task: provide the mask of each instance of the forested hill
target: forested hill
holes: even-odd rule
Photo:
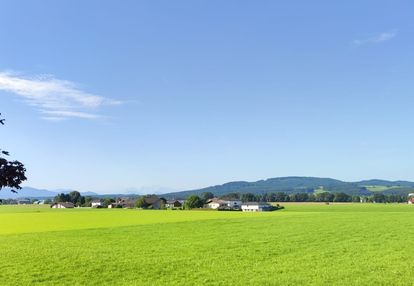
[[[329,178],[307,177],[278,177],[254,182],[240,181],[226,183],[222,185],[218,185],[204,188],[179,192],[164,194],[166,198],[184,198],[190,195],[200,195],[205,192],[212,192],[214,195],[219,196],[232,192],[260,194],[272,192],[299,193],[308,192],[306,193],[323,192],[343,192],[350,195],[370,195],[376,192],[382,192],[388,194],[402,194],[414,192],[414,182],[402,181],[372,180],[367,180],[356,182],[346,182]]]

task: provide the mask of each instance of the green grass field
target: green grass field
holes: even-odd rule
[[[38,207],[0,206],[0,243],[1,247],[0,272],[0,285],[29,285],[38,284],[61,285],[281,285],[413,285],[414,253],[412,242],[414,235],[414,206],[407,205],[355,204],[322,205],[318,204],[288,204],[285,210],[269,213],[254,213],[199,211],[151,211],[116,209],[53,209]]]
[[[398,189],[402,187],[398,186],[386,186],[376,185],[372,185],[370,186],[364,186],[368,191],[375,192],[383,192],[389,189]]]

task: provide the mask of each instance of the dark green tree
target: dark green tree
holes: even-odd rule
[[[85,198],[81,196],[81,194],[77,191],[73,191],[69,193],[69,201],[78,206],[82,205],[85,201]]]
[[[144,209],[148,207],[148,205],[146,201],[145,200],[145,196],[141,196],[137,201],[136,203],[136,207],[139,208],[144,208]]]
[[[65,202],[71,202],[71,198],[70,198],[69,194],[62,193],[58,194],[58,195],[54,197],[53,201],[56,203]]]
[[[85,197],[81,195],[78,191],[73,191],[68,194],[62,193],[61,193],[54,197],[53,201],[56,203],[63,202],[71,202],[77,206],[84,206],[85,204]]]
[[[282,192],[277,192],[279,193],[275,193],[275,201],[278,202],[286,202],[288,197],[288,195],[286,193]]]
[[[291,201],[300,202],[307,202],[309,198],[309,195],[306,193],[296,193],[298,194],[294,194],[290,195],[290,197]]]
[[[220,197],[221,199],[226,200],[236,200],[240,199],[240,194],[235,192],[230,192],[232,193],[228,193]]]
[[[327,192],[323,192],[321,193],[317,193],[315,199],[316,201],[321,202],[333,202],[334,198],[334,194]]]
[[[191,196],[186,199],[184,207],[187,209],[199,208],[203,207],[204,203],[204,201],[198,196],[195,195]]]
[[[254,194],[250,193],[245,193],[241,195],[241,198],[242,202],[251,202],[256,200],[256,196]]]
[[[386,198],[384,194],[380,193],[375,193],[372,198],[373,202],[378,203],[384,203],[386,202]]]
[[[93,198],[89,196],[87,196],[86,198],[85,196],[85,200],[83,204],[84,207],[91,207],[91,205]]]
[[[211,192],[204,192],[201,194],[201,198],[205,201],[209,200],[210,199],[214,198],[214,194]]]
[[[334,200],[332,201],[337,202],[350,202],[352,200],[351,196],[348,195],[342,192],[338,192],[340,193],[335,193],[334,196]]]
[[[355,196],[352,196],[352,202],[356,202],[357,203],[361,202],[361,197],[357,195],[353,195]]]
[[[103,202],[104,206],[107,207],[111,204],[116,202],[115,201],[113,198],[105,198]]]
[[[8,151],[0,149],[0,191],[4,187],[10,187],[12,192],[17,192],[16,190],[21,189],[21,183],[27,179],[25,175],[26,170],[24,166],[21,162],[15,160],[13,161],[8,161],[5,157],[10,155]],[[2,118],[0,112],[0,125],[4,125],[6,120]]]

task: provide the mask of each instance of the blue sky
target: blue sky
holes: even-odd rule
[[[4,1],[0,2],[0,110],[7,119],[7,125],[0,130],[0,145],[27,166],[29,179],[26,185],[42,188],[71,188],[83,191],[109,192],[152,186],[161,186],[179,190],[202,187],[234,180],[255,180],[278,176],[297,175],[332,177],[345,180],[373,178],[414,180],[412,168],[414,162],[412,117],[413,111],[414,22],[410,13],[414,8],[413,1],[73,1]]]

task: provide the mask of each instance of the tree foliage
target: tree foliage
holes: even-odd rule
[[[204,203],[204,202],[200,197],[193,195],[195,196],[192,196],[188,197],[185,203],[185,208],[188,209],[199,208],[203,207]]]
[[[391,194],[377,193],[367,196],[350,195],[342,192],[333,193],[329,192],[311,193],[296,193],[290,194],[283,192],[272,193],[255,194],[251,193],[244,193],[238,194],[242,202],[256,201],[257,202],[327,202],[352,202],[356,203],[363,202],[390,203],[407,203],[407,194]],[[222,195],[220,198],[225,199],[229,199],[235,197],[235,192]],[[197,196],[193,196],[189,198],[196,197]]]
[[[70,202],[77,206],[85,206],[85,201],[86,203],[85,197],[81,195],[78,191],[73,191],[67,194],[63,193],[61,193],[56,196],[55,196],[53,201],[56,203],[65,202]]]
[[[8,151],[0,149],[0,191],[4,187],[9,187],[14,193],[17,190],[21,189],[21,183],[27,179],[25,175],[26,170],[24,166],[21,162],[15,160],[13,161],[8,161],[5,157],[10,155]],[[2,118],[0,112],[0,125],[4,125],[6,120]]]
[[[145,199],[146,198],[145,196],[141,196],[137,201],[136,203],[136,207],[138,208],[142,208],[144,209],[148,207],[149,206]]]
[[[201,198],[205,201],[209,201],[207,200],[214,198],[214,194],[211,192],[204,192],[201,194]]]

